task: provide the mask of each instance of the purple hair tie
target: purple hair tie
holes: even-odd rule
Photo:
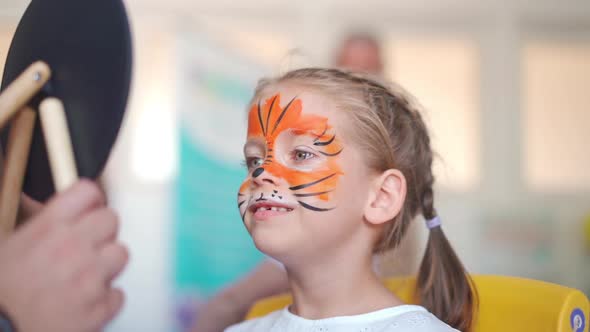
[[[441,219],[438,217],[440,216],[437,216],[431,219],[426,221],[426,226],[427,224],[428,229],[431,229],[430,230],[434,228],[442,226],[441,225]]]

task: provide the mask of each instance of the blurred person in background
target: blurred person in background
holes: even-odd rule
[[[287,276],[283,266],[278,262],[268,259],[263,262],[250,273],[235,283],[230,285],[211,298],[209,302],[199,309],[196,322],[191,332],[214,332],[221,331],[231,325],[242,321],[252,305],[260,299],[289,291]],[[336,49],[333,60],[335,67],[358,72],[363,72],[379,77],[383,75],[384,64],[380,43],[377,38],[368,33],[359,32],[347,35]],[[409,233],[401,246],[396,251],[396,260],[387,259],[392,263],[386,266],[380,266],[378,257],[375,258],[375,267],[382,276],[403,275],[415,273],[418,264],[412,261],[415,246],[414,235]],[[399,259],[406,257],[410,259]]]
[[[357,72],[363,72],[378,76],[382,76],[384,67],[382,54],[380,44],[378,40],[370,34],[364,33],[353,33],[344,39],[339,46],[335,55],[334,63],[336,67]]]

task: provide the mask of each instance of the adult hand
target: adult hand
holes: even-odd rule
[[[128,250],[117,241],[118,219],[112,210],[106,207],[104,197],[97,185],[89,181],[82,180],[63,193],[56,196],[31,219],[14,233],[0,240],[0,308],[10,316],[19,331],[27,332],[48,331],[99,331],[119,312],[123,303],[123,292],[112,287],[112,281],[121,273],[128,261]]]

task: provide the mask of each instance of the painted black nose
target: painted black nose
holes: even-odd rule
[[[264,168],[260,167],[256,169],[255,169],[252,174],[253,177],[256,178],[261,175],[264,171]]]

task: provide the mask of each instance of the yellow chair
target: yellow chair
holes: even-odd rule
[[[477,275],[472,277],[479,295],[479,307],[474,332],[589,332],[588,320],[590,308],[588,298],[578,290],[558,285],[540,281],[515,277],[484,275]],[[384,281],[388,288],[406,303],[416,304],[415,289],[415,278],[392,278]],[[280,295],[259,301],[253,306],[248,314],[247,319],[259,317],[289,305],[292,301],[290,295]]]

